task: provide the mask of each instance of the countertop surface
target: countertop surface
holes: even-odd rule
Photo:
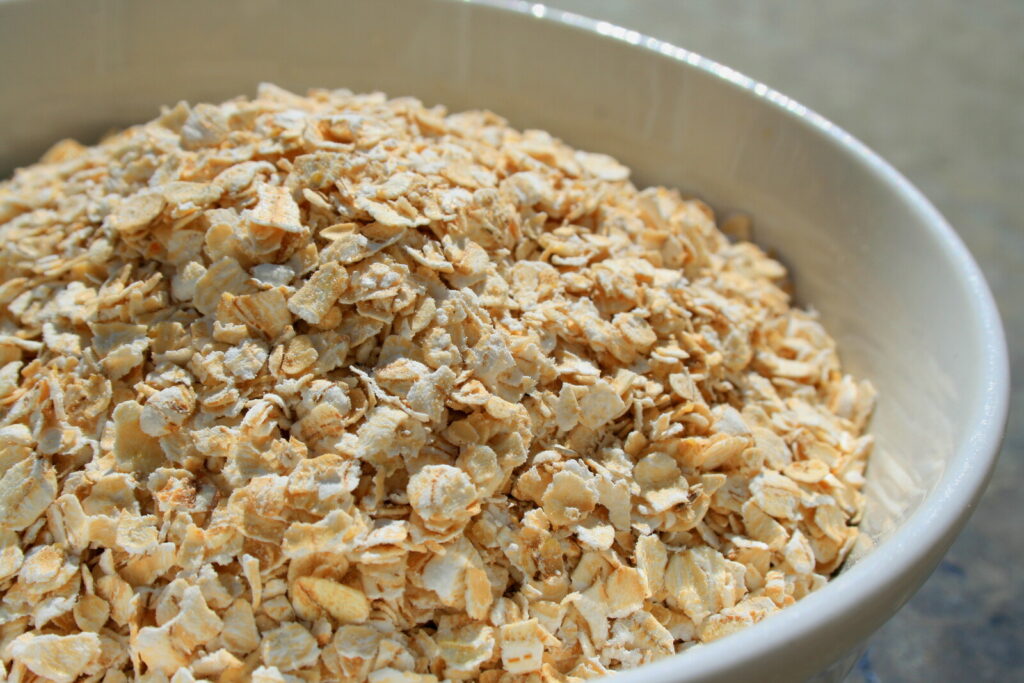
[[[1014,378],[1009,427],[1000,460],[988,491],[962,535],[927,584],[872,640],[849,681],[1024,681],[1024,508],[1020,493],[1024,486],[1024,50],[1024,3],[1019,0],[919,0],[822,3],[810,0],[552,0],[552,6],[631,28],[702,54],[765,83],[825,115],[883,155],[923,191],[955,227],[981,265],[998,301],[1006,328]]]

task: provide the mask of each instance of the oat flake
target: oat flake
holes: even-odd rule
[[[636,189],[625,166],[607,156],[576,151],[541,131],[516,131],[491,112],[448,113],[411,99],[318,90],[302,97],[265,84],[254,99],[174,107],[91,148],[67,141],[0,186],[0,593],[2,669],[16,680],[199,680],[576,681],[643,664],[755,623],[820,587],[843,562],[857,537],[874,390],[842,373],[833,342],[813,315],[791,306],[781,266],[748,241],[749,220],[730,218],[727,240],[707,205],[663,188]]]

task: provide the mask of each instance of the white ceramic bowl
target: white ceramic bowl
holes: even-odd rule
[[[0,0],[0,172],[33,161],[53,140],[69,135],[89,142],[111,127],[153,118],[159,105],[188,100],[218,100],[253,91],[260,80],[299,90],[315,85],[411,95],[452,108],[490,108],[520,127],[542,127],[578,147],[612,154],[634,169],[634,181],[681,187],[719,207],[745,210],[756,217],[755,239],[790,264],[801,300],[820,310],[850,370],[875,382],[881,396],[872,427],[879,444],[868,471],[868,509],[862,527],[877,544],[820,591],[744,632],[618,677],[622,681],[835,680],[844,675],[863,640],[897,610],[926,579],[963,525],[984,488],[1000,443],[1007,408],[1008,368],[1001,322],[980,271],[957,236],[925,198],[894,169],[845,132],[777,92],[698,55],[617,27],[523,2],[260,0],[138,2],[127,0]]]

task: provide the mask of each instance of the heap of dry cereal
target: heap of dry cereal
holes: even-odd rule
[[[813,316],[789,306],[782,267],[749,242],[725,239],[707,206],[660,187],[637,191],[623,166],[607,156],[576,151],[540,131],[518,132],[490,112],[452,114],[408,99],[315,90],[305,98],[265,85],[255,99],[177,107],[90,148],[66,140],[0,187],[0,652],[3,672],[17,680],[274,681],[432,681],[442,679],[576,681],[643,664],[750,625],[823,585],[856,539],[873,391],[840,372],[833,342]]]

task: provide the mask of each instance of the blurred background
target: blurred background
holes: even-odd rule
[[[958,231],[982,267],[998,301],[1007,331],[1014,382],[1009,428],[1001,457],[988,491],[962,535],[926,585],[873,639],[848,681],[1024,681],[1024,502],[1024,216],[1024,0],[864,0],[826,3],[808,0],[554,0],[547,5],[621,25],[698,52],[763,82],[823,114],[880,153],[924,192]]]

